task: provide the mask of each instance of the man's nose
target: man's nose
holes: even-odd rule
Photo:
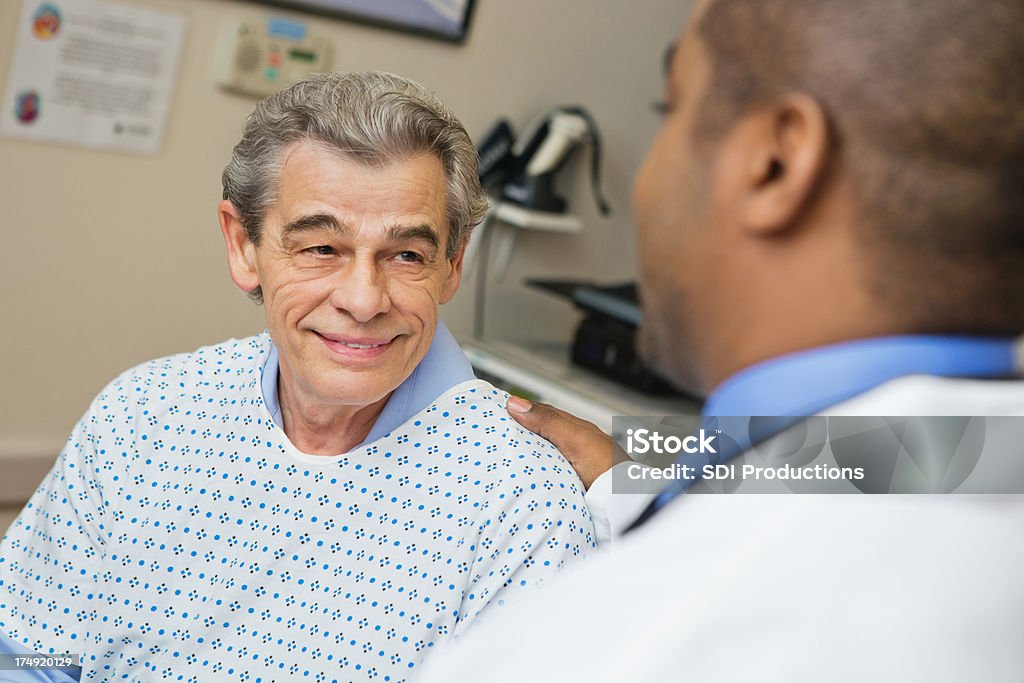
[[[335,308],[346,312],[359,323],[368,322],[378,315],[388,312],[391,308],[391,302],[388,291],[388,281],[386,275],[374,260],[356,258],[345,268],[336,274],[330,301]]]

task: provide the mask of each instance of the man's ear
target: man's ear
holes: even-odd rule
[[[242,224],[237,211],[229,200],[223,200],[218,207],[218,215],[220,227],[226,243],[229,269],[233,281],[239,288],[248,293],[256,289],[260,284],[255,259],[255,248],[248,236]]]
[[[740,219],[745,229],[760,234],[769,234],[783,231],[794,224],[811,201],[822,179],[831,151],[827,119],[824,109],[815,99],[803,94],[791,94],[783,96],[750,117],[742,135],[746,149],[743,155],[747,166],[744,170],[744,185],[739,205]]]
[[[470,238],[466,238],[454,256],[448,258],[450,270],[442,288],[439,304],[444,304],[452,299],[460,286],[465,252]]]

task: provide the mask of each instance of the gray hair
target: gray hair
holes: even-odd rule
[[[446,254],[452,258],[487,212],[487,199],[478,179],[478,156],[469,134],[448,107],[420,84],[388,72],[318,74],[263,99],[248,117],[242,134],[222,175],[223,197],[233,204],[252,244],[259,245],[264,215],[274,201],[285,148],[298,141],[306,140],[326,145],[348,158],[371,166],[405,160],[424,154],[434,154],[441,162],[446,180],[446,209],[449,232]],[[252,293],[259,300],[259,291]]]

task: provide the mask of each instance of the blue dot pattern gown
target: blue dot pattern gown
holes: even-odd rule
[[[60,457],[0,546],[0,630],[16,643],[41,653],[82,653],[82,681],[407,681],[432,647],[461,634],[480,617],[594,548],[593,527],[578,478],[553,446],[507,418],[505,393],[478,379],[457,384],[387,436],[335,457],[310,456],[297,451],[268,413],[260,390],[261,369],[271,345],[267,333],[145,363],[121,375],[98,396],[73,431]]]

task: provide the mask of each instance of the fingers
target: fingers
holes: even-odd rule
[[[589,488],[593,481],[616,463],[628,459],[624,452],[605,434],[595,425],[544,403],[532,403],[521,398],[512,396],[507,403],[508,412],[519,424],[554,444],[578,474],[585,488]]]
[[[595,425],[575,417],[548,404],[537,402],[531,402],[516,396],[510,396],[507,406],[510,415],[523,426],[558,446],[562,442],[570,440],[577,434],[580,428],[592,427],[596,429]]]

